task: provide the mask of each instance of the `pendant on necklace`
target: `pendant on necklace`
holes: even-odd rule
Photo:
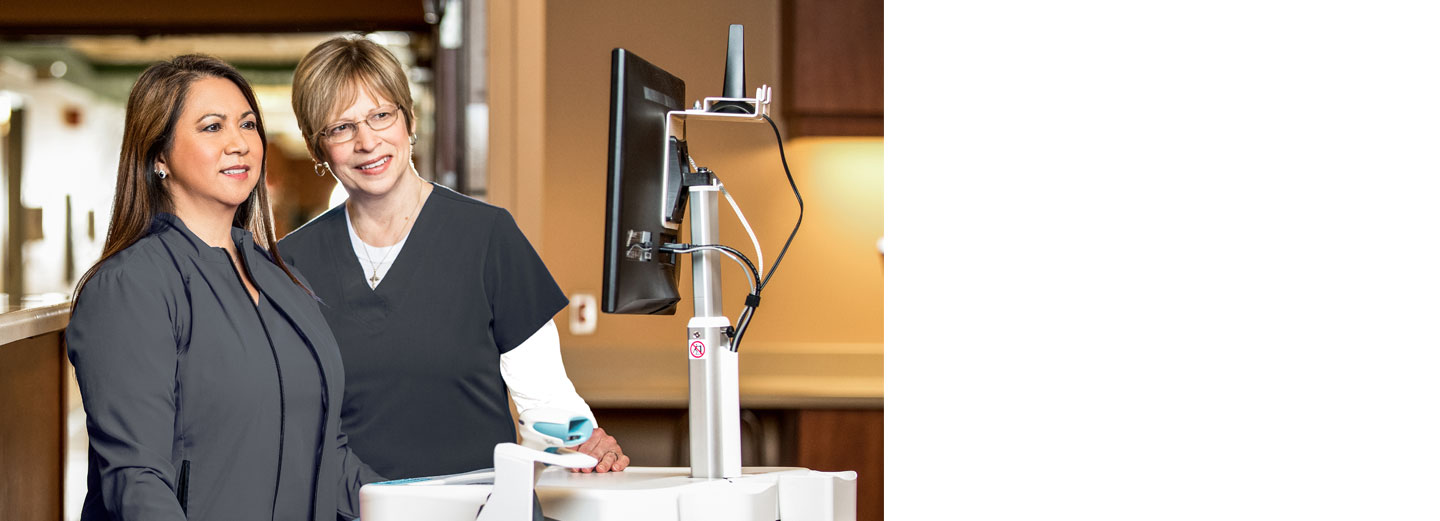
[[[372,287],[378,285],[379,280],[380,280],[378,276],[378,272],[369,279],[371,283]]]

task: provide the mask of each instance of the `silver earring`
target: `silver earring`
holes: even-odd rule
[[[159,169],[155,169],[155,174],[160,178],[158,179],[164,180],[167,176],[167,172],[164,172],[166,171]]]
[[[320,163],[322,162],[316,162],[314,166],[314,170],[317,176],[324,177],[326,174],[326,172],[330,172],[333,176],[333,173],[328,163],[329,162]],[[325,173],[320,170],[322,164],[325,168]]]
[[[413,134],[412,133],[409,137],[409,142],[412,146],[416,144],[417,140],[417,136]]]

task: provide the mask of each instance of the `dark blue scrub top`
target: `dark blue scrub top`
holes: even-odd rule
[[[304,273],[322,302],[321,309],[339,343],[346,379],[342,424],[354,451],[380,474],[397,478],[448,474],[492,467],[494,445],[517,440],[507,390],[499,370],[500,355],[522,344],[569,302],[507,211],[434,184],[404,245],[380,285],[370,288],[350,242],[342,203],[281,240],[280,254]]]

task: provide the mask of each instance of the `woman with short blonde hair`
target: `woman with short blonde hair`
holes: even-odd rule
[[[302,59],[294,79],[291,101],[319,174],[333,174],[350,198],[281,240],[287,258],[311,277],[316,294],[328,304],[323,311],[338,337],[347,375],[345,427],[355,451],[382,474],[400,476],[439,475],[491,467],[495,444],[517,440],[508,399],[522,412],[533,407],[555,407],[595,419],[565,374],[553,317],[568,301],[508,212],[421,179],[412,165],[415,115],[403,68],[385,48],[358,35],[324,41]],[[590,472],[622,471],[630,462],[612,436],[597,428],[592,438],[577,448],[600,461]]]

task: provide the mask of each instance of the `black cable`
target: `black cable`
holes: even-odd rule
[[[799,206],[799,213],[796,224],[770,269],[762,278],[760,272],[745,255],[732,247],[721,245],[697,245],[678,243],[663,244],[659,250],[676,253],[690,253],[701,250],[717,250],[727,253],[731,258],[744,263],[752,274],[752,293],[747,296],[745,308],[742,312],[732,333],[731,351],[738,351],[739,345],[760,302],[760,293],[774,274],[789,248],[803,220],[803,201],[790,171],[783,147],[783,140],[774,121],[767,115],[761,115],[770,125],[776,137],[783,168]]]
[[[783,140],[774,121],[766,114],[761,115],[769,123],[775,135],[780,156],[786,176],[799,205],[799,215],[795,226],[770,269],[752,295],[747,300],[746,309],[738,319],[731,345],[732,351],[738,351],[739,345],[759,303],[760,294],[778,268],[793,240],[803,219],[803,200],[799,193],[792,175],[790,171],[783,147]]]
[[[803,219],[803,213],[804,209],[803,202],[788,165],[783,147],[783,141],[775,123],[768,115],[761,115],[771,126],[776,138],[780,156],[785,173],[799,206],[799,215],[795,226],[777,258],[761,283],[759,290],[763,289],[775,272],[794,238]]]
[[[760,281],[760,275],[758,270],[751,260],[741,252],[732,247],[721,245],[696,245],[684,243],[666,243],[661,246],[660,251],[666,252],[687,254],[702,250],[716,250],[728,253],[731,258],[742,263],[750,271],[752,292],[758,292],[758,285]]]

